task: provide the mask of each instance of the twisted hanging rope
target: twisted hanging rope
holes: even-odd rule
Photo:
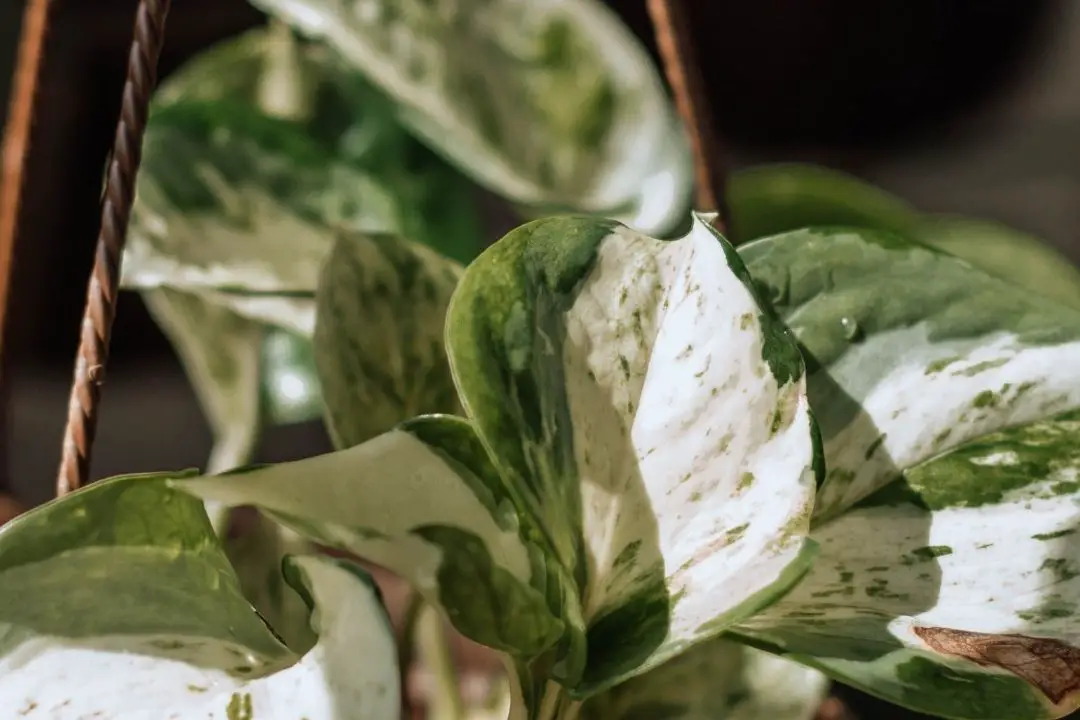
[[[694,160],[696,188],[695,204],[698,211],[719,213],[714,225],[723,233],[730,217],[726,205],[727,159],[726,154],[714,131],[709,104],[695,54],[689,20],[682,0],[647,0],[647,7],[652,22],[665,75],[673,92],[677,109],[690,135]]]
[[[42,63],[43,49],[51,4],[50,0],[29,0],[24,9],[17,60],[10,99],[2,152],[2,178],[0,182],[0,353],[2,353],[13,272],[13,260],[27,156],[36,97],[36,89]],[[7,472],[0,472],[0,490],[7,490]],[[0,393],[1,412],[6,412],[6,399],[9,395]]]
[[[127,73],[119,119],[109,162],[93,270],[89,281],[63,444],[63,452],[56,488],[59,497],[83,486],[87,482],[92,448],[96,429],[98,408],[115,313],[122,252],[125,241],[151,96],[156,83],[157,65],[163,42],[165,21],[170,5],[170,0],[140,0],[136,15],[134,37],[128,57]]]

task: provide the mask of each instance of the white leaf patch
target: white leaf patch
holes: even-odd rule
[[[231,720],[248,717],[289,720],[304,716],[329,720],[393,720],[401,715],[394,637],[373,585],[331,560],[307,556],[292,560],[318,607],[312,626],[321,638],[311,652],[289,664],[273,663],[240,645],[194,636],[139,634],[77,638],[37,635],[25,628],[6,627],[0,660],[0,706],[27,718],[43,712],[56,720],[74,720],[90,717],[210,719]],[[5,582],[17,582],[16,573],[42,573],[43,568],[32,565],[5,572]]]
[[[623,230],[603,240],[595,266],[568,314],[564,359],[584,511],[584,537],[588,551],[590,584],[585,593],[586,617],[597,618],[634,597],[659,564],[673,601],[668,639],[645,666],[660,662],[684,646],[722,631],[727,615],[752,612],[776,584],[789,582],[806,568],[805,541],[814,490],[808,404],[801,379],[781,383],[764,357],[762,317],[756,299],[730,267],[722,244],[702,221],[696,218],[692,234],[680,241],[663,243]]]

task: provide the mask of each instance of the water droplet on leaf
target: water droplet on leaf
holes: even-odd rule
[[[860,342],[863,338],[862,329],[854,318],[842,317],[841,322],[845,339],[850,342]]]

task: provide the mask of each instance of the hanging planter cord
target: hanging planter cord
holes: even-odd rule
[[[683,0],[647,0],[647,9],[652,22],[664,72],[672,91],[678,112],[690,136],[695,172],[695,209],[700,212],[714,212],[718,214],[713,224],[722,233],[731,234],[730,217],[726,201],[726,189],[729,160],[727,153],[716,134],[709,104],[696,55],[689,18]]]
[[[14,254],[26,164],[36,97],[36,89],[41,69],[44,42],[52,0],[29,0],[24,9],[18,52],[3,141],[2,158],[2,178],[0,182],[0,353],[2,353],[13,274]],[[3,385],[4,392],[0,395],[1,411],[7,413],[8,386]],[[8,472],[0,472],[0,492],[8,491]],[[6,423],[0,423],[0,431],[6,427]]]
[[[56,491],[59,497],[71,492],[87,483],[100,399],[116,306],[122,255],[134,196],[135,182],[141,159],[142,144],[151,98],[156,82],[157,66],[164,38],[164,27],[170,4],[170,0],[140,0],[136,15],[133,40],[128,56],[127,73],[101,207],[101,225],[97,240],[93,269],[89,280],[71,391]]]

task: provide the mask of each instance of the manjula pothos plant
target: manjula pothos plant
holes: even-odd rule
[[[315,553],[316,544],[341,549],[398,573],[458,631],[503,657],[509,698],[501,718],[809,719],[833,677],[908,708],[955,719],[1057,718],[1080,705],[1080,574],[1076,544],[1080,520],[1080,278],[1047,249],[1004,227],[925,215],[845,176],[800,166],[757,168],[732,178],[732,224],[747,242],[736,249],[685,206],[686,147],[641,48],[594,2],[480,2],[490,23],[425,4],[263,0],[259,5],[316,38],[301,43],[280,28],[243,35],[196,59],[161,89],[149,132],[124,282],[142,293],[179,351],[216,434],[211,471],[113,477],[30,512],[0,529],[0,707],[61,717],[385,719],[401,716],[396,644],[376,587],[356,564]],[[324,413],[336,452],[275,466],[248,467],[260,426],[310,417]],[[521,206],[577,213],[530,221],[474,258],[481,236],[463,174]],[[224,509],[255,505],[261,523],[244,538],[219,538]]]

